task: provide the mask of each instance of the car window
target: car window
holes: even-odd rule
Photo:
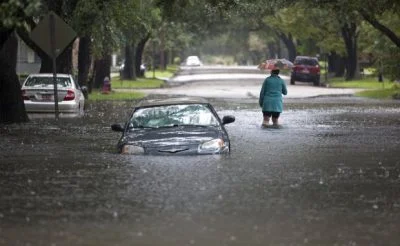
[[[305,65],[314,66],[318,65],[318,64],[317,60],[313,59],[296,59],[294,62],[295,65]]]
[[[75,86],[75,88],[80,89],[81,89],[80,85],[79,84],[76,80],[73,80],[73,82]]]
[[[143,127],[167,127],[179,125],[202,125],[206,126],[211,125],[218,125],[219,123],[217,119],[210,109],[206,105],[200,104],[188,104],[186,105],[171,105],[152,107],[145,108],[141,108],[135,111],[130,121],[130,125],[134,128]]]
[[[195,56],[190,56],[192,57],[188,57],[187,60],[190,61],[199,61],[199,58]]]
[[[26,86],[32,86],[36,87],[47,86],[52,86],[53,84],[53,77],[29,77],[26,82],[25,85]],[[70,78],[64,77],[57,77],[57,85],[61,87],[72,87],[72,84]]]

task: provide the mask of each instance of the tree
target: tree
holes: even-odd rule
[[[140,75],[140,66],[142,63],[142,58],[145,46],[151,36],[161,24],[160,12],[158,8],[154,6],[153,1],[148,1],[130,0],[128,1],[122,2],[117,6],[118,10],[118,14],[116,17],[116,21],[121,33],[120,40],[124,48],[124,54],[125,58],[124,63],[123,77],[129,79],[136,79],[137,75]]]
[[[19,80],[15,70],[16,66],[17,48],[18,45],[15,33],[12,33],[9,37],[7,41],[3,43],[3,48],[0,52],[0,119],[0,123],[11,123],[24,122],[28,121],[28,118],[25,109],[20,88]]]
[[[18,27],[22,26],[26,18],[34,14],[40,6],[39,0],[28,1],[20,0],[9,0],[0,3],[0,83],[0,123],[17,123],[26,122],[29,120],[26,113],[21,93],[19,81],[15,70],[16,64],[17,49],[14,30]]]
[[[388,15],[395,19],[399,19],[400,4],[398,1],[390,0],[375,1],[369,0],[364,1],[358,0],[354,2],[353,8],[360,13],[360,14],[364,19],[366,21],[372,26],[384,35],[390,40],[400,49],[400,36],[396,31],[394,27],[392,27],[379,20],[383,18]]]
[[[71,18],[79,0],[41,0],[41,7],[35,15],[29,16],[25,19],[25,23],[29,25],[29,29],[25,28],[19,28],[18,33],[25,43],[39,56],[41,60],[41,64],[40,73],[51,73],[53,65],[52,58],[40,49],[31,39],[29,33],[31,31],[36,27],[40,19],[44,17],[50,11],[52,11],[61,18],[68,23],[71,23]],[[73,42],[71,42],[57,58],[56,62],[57,72],[60,73],[72,73],[72,46]]]

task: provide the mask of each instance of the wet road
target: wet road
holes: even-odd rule
[[[231,138],[233,152],[228,156],[193,156],[181,157],[121,156],[115,153],[114,147],[120,134],[110,131],[109,124],[125,120],[131,103],[103,103],[89,106],[85,117],[81,119],[62,119],[58,124],[50,120],[35,120],[25,125],[0,126],[0,245],[390,245],[399,245],[400,237],[400,103],[333,97],[335,98],[287,99],[282,117],[283,129],[260,129],[261,116],[255,100],[237,101],[213,100],[218,112],[221,115],[234,114],[237,122],[226,126]]]

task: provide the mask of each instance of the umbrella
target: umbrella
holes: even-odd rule
[[[293,63],[286,59],[270,59],[263,62],[260,64],[259,64],[258,68],[262,70],[277,70],[290,69],[293,67]]]

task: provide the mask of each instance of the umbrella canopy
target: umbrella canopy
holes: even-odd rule
[[[293,63],[286,59],[270,59],[263,62],[260,64],[259,64],[258,68],[262,70],[277,70],[290,69],[293,67]]]

